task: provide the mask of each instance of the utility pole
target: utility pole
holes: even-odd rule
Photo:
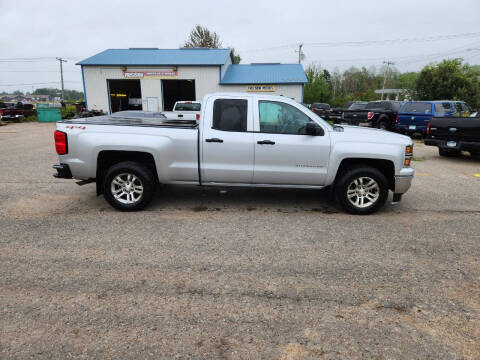
[[[295,52],[298,52],[299,56],[298,58],[298,62],[300,65],[303,55],[304,55],[302,51],[303,44],[299,44],[299,48],[298,51],[296,50]]]
[[[389,67],[390,65],[394,65],[394,62],[390,61],[382,61],[384,62],[382,63],[387,65],[384,75],[384,78],[382,91],[381,100],[383,100],[385,87],[386,83],[386,81],[389,71]]]
[[[63,62],[67,62],[68,61],[60,57],[56,57],[60,64],[61,82],[61,95],[62,103],[64,100],[64,87],[63,70]]]

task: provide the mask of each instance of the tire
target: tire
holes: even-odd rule
[[[143,165],[135,162],[121,162],[110,167],[107,171],[103,181],[103,193],[104,197],[111,206],[122,211],[136,211],[144,209],[150,202],[153,198],[155,187],[154,177],[151,171]]]
[[[384,120],[379,120],[377,124],[377,128],[379,129],[388,130],[388,126],[386,121]]]
[[[441,148],[439,148],[439,155],[442,156],[447,157],[451,157],[458,156],[460,153],[460,151],[456,150],[452,150]]]
[[[335,193],[337,201],[345,211],[351,214],[364,215],[372,214],[380,209],[384,204],[388,196],[388,182],[384,174],[377,169],[366,165],[360,165],[349,169],[341,175],[335,186]]]

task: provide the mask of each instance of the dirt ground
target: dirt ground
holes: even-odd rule
[[[416,141],[414,150],[416,175],[412,187],[399,205],[387,205],[376,215],[365,217],[345,215],[322,191],[250,189],[214,189],[168,186],[160,190],[148,210],[136,213],[117,213],[100,197],[95,196],[95,185],[77,186],[73,180],[53,179],[51,165],[58,160],[53,147],[53,124],[26,123],[0,127],[0,359],[67,359],[71,358],[160,359],[182,358],[217,359],[480,359],[480,161],[465,155],[459,158],[439,158],[437,149]]]

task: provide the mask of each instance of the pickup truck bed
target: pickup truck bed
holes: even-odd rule
[[[198,123],[194,120],[182,120],[162,119],[140,118],[126,118],[114,117],[106,115],[107,116],[102,116],[65,120],[59,123],[67,124],[84,125],[98,125],[121,126],[142,126],[159,127],[182,128],[198,128]]]
[[[480,117],[433,117],[430,122],[427,129],[427,136],[424,141],[425,145],[438,146],[440,155],[444,156],[457,154],[464,150],[468,151],[474,155],[480,155]]]

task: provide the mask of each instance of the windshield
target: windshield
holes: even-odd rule
[[[199,103],[177,103],[174,110],[179,111],[200,111],[201,109],[201,104]]]
[[[413,113],[411,112],[422,114],[428,114],[432,111],[430,103],[422,102],[410,102],[412,103],[407,103],[402,107],[401,112],[408,113]]]

